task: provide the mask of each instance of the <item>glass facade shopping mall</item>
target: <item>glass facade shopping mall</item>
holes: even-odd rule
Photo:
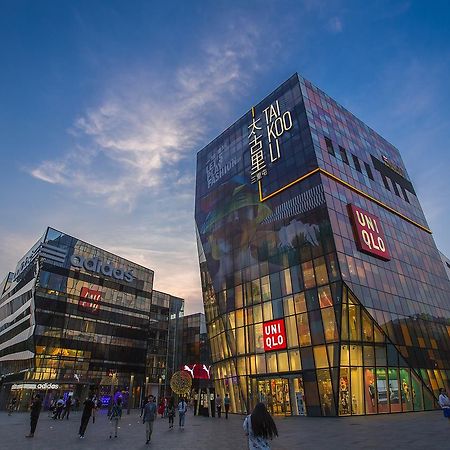
[[[265,401],[273,414],[324,416],[343,416],[429,410],[435,408],[439,387],[450,388],[450,284],[414,189],[397,149],[310,82],[295,74],[198,153],[195,214],[204,303],[217,393],[230,395],[232,410],[241,413],[250,411],[256,402]]]
[[[82,401],[90,392],[94,392],[106,405],[110,403],[112,395],[121,395],[127,408],[137,406],[145,393],[157,394],[175,369],[177,346],[173,326],[178,327],[183,311],[184,300],[164,293],[153,291],[154,271],[49,227],[44,234],[19,262],[15,272],[8,275],[0,287],[0,408],[4,408],[14,396],[18,401],[20,409],[27,409],[32,393],[39,392],[44,395],[44,408],[57,395],[70,395]]]

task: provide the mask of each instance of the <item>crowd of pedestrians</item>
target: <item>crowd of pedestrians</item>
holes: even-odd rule
[[[178,414],[178,426],[180,430],[184,430],[188,403],[185,398],[180,398],[176,405],[174,398],[167,399],[157,407],[155,396],[149,395],[142,403],[140,416],[145,427],[146,444],[149,444],[152,438],[154,423],[159,413],[164,418],[168,418],[168,429],[174,429],[174,417]],[[257,449],[270,449],[270,440],[279,435],[275,423],[263,403],[258,403],[251,414],[246,417],[243,424],[244,431],[247,436],[250,450]],[[90,395],[83,403],[80,425],[78,434],[80,439],[84,438],[90,419],[95,423],[95,412],[100,405],[95,396]],[[60,397],[51,403],[52,417],[55,420],[66,418],[68,420],[72,408],[75,403],[73,398]],[[122,417],[123,399],[119,397],[114,401],[109,414],[110,428],[109,439],[118,437],[119,424]],[[30,433],[25,437],[33,439],[42,406],[41,395],[37,394],[33,398],[30,407]],[[222,405],[225,411],[225,418],[228,419],[230,404],[230,399],[227,393],[223,400],[218,393],[215,399],[217,417],[221,419]],[[442,401],[447,402],[448,397]]]

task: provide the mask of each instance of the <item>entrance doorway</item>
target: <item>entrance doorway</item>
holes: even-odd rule
[[[283,378],[272,378],[270,379],[258,380],[258,393],[259,401],[265,403],[269,411],[273,415],[291,415],[291,408],[289,390],[289,383],[287,379]]]
[[[262,379],[257,379],[257,387],[258,401],[265,403],[269,411],[273,415],[282,415],[286,416],[295,415],[306,415],[306,407],[304,399],[304,391],[302,377],[298,376],[292,377],[285,377]]]

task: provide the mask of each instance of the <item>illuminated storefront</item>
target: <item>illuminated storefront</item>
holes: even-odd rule
[[[450,286],[432,236],[398,150],[311,83],[295,74],[198,153],[195,215],[204,304],[213,363],[212,369],[216,392],[230,395],[232,411],[240,413],[248,412],[256,402],[263,400],[274,414],[324,416],[374,414],[435,409],[439,386],[449,388],[450,368],[449,322],[450,318]]]
[[[169,337],[169,317],[172,313],[177,317],[183,312],[183,300],[157,292],[152,303],[153,271],[49,227],[45,233],[19,263],[14,274],[10,273],[0,287],[0,373],[2,380],[0,403],[3,408],[12,396],[18,397],[21,407],[27,408],[31,393],[38,391],[45,394],[44,408],[55,395],[72,395],[80,400],[86,397],[90,391],[95,392],[104,403],[109,403],[112,395],[122,395],[126,406],[138,406],[145,389],[157,391],[158,382],[173,359],[168,360],[168,353],[176,349],[173,336]],[[176,311],[171,310],[172,303],[177,303]]]

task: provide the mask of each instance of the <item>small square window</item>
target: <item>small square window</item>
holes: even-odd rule
[[[339,146],[339,149],[342,160],[345,164],[349,165],[349,162],[348,157],[346,151],[343,147]]]
[[[370,165],[368,163],[364,162],[365,168],[368,176],[371,180],[375,180],[374,179]]]
[[[329,138],[325,137],[324,138],[325,140],[328,153],[334,156],[335,156],[335,154],[332,142]]]
[[[352,158],[355,166],[355,168],[358,172],[362,173],[361,167],[358,157],[352,154]]]

